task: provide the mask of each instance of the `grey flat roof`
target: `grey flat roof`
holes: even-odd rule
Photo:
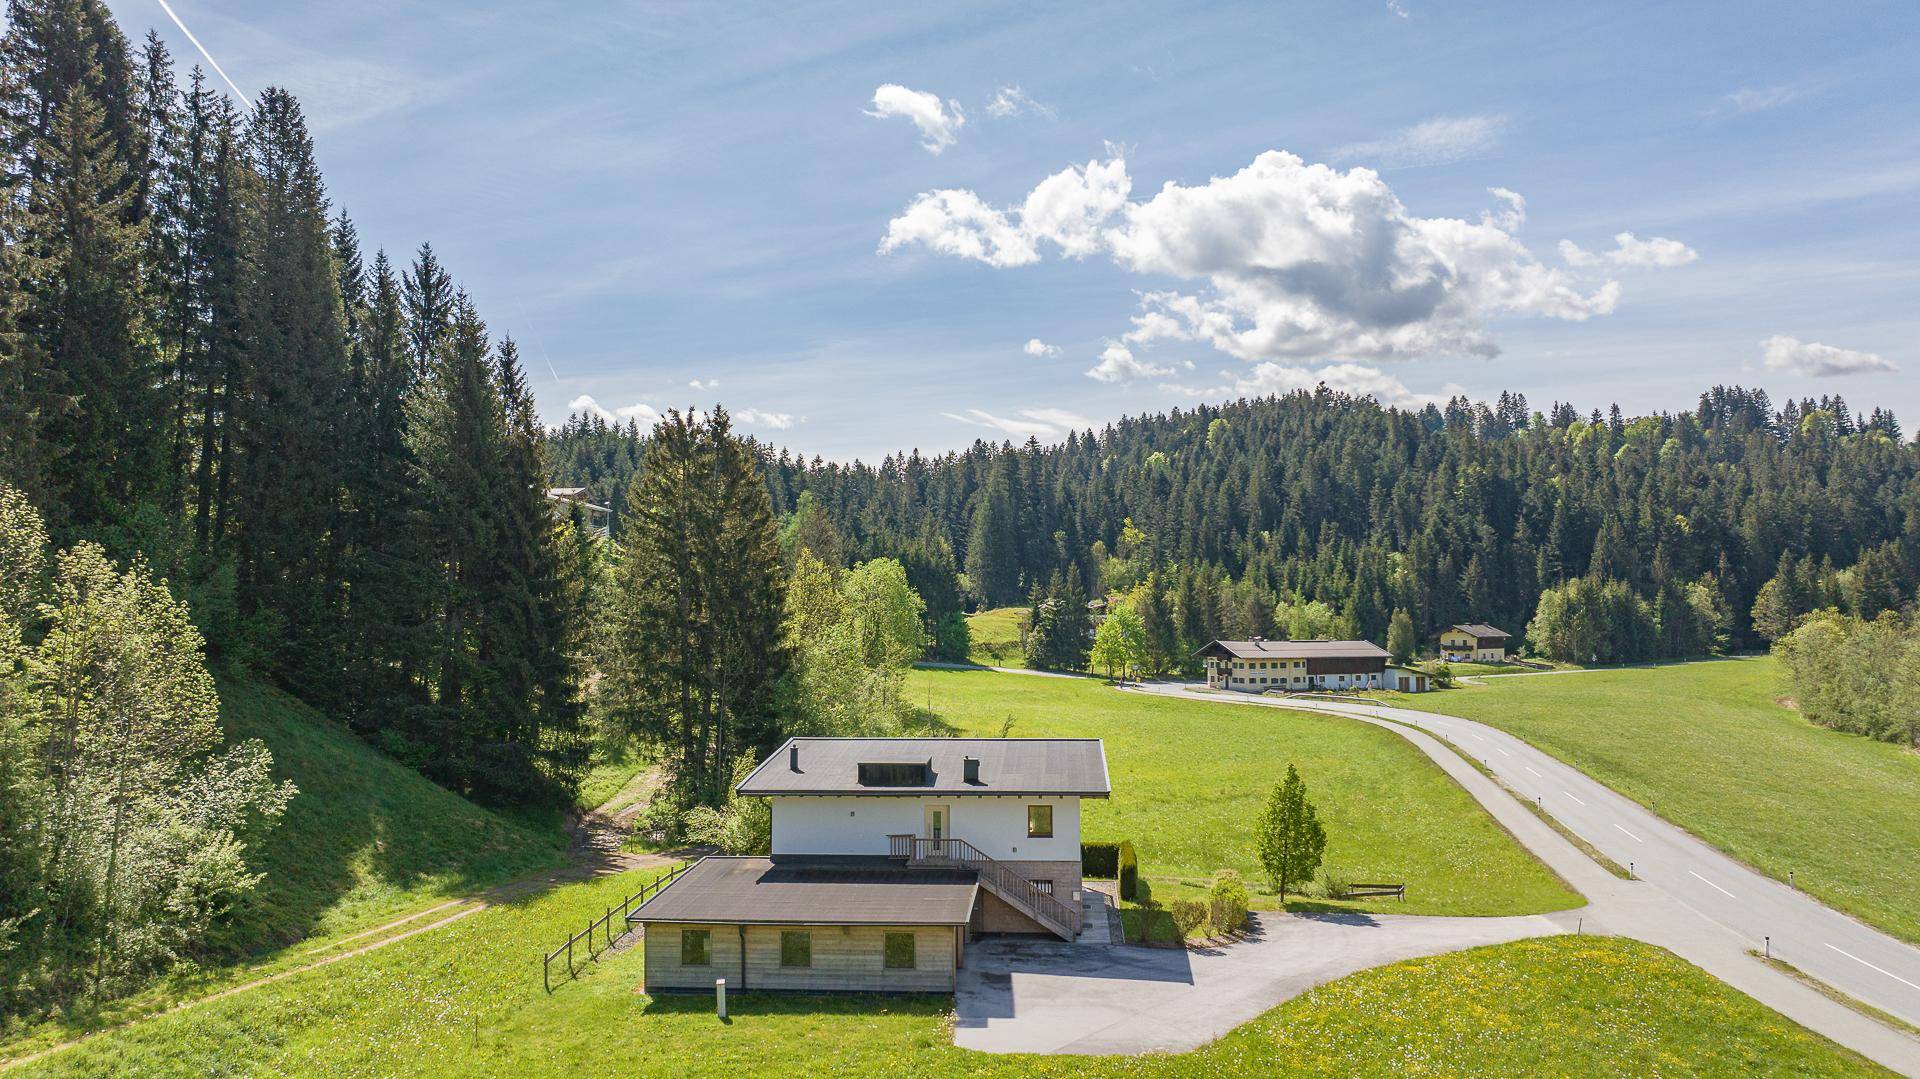
[[[1494,637],[1507,638],[1511,635],[1488,624],[1457,624],[1449,628],[1478,637]]]
[[[829,738],[799,737],[788,740],[739,785],[739,793],[748,796],[795,795],[994,795],[1108,797],[1111,787],[1101,739],[1039,738]],[[857,779],[861,763],[929,763],[930,783],[910,786],[862,786]],[[979,761],[978,782],[967,783],[963,763],[969,756]],[[800,772],[790,770],[790,750],[798,747]]]
[[[1222,650],[1237,658],[1260,659],[1367,658],[1389,659],[1388,651],[1369,641],[1358,640],[1336,641],[1267,640],[1258,639],[1242,641],[1217,640],[1201,648],[1196,654],[1205,654]]]
[[[961,925],[968,922],[974,906],[978,875],[966,870],[915,869],[896,866],[784,860],[777,863],[765,857],[711,856],[703,859],[629,916],[629,921],[740,924],[810,924]]]

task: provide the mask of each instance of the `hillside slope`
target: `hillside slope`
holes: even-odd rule
[[[276,776],[290,779],[300,788],[282,821],[266,840],[255,867],[266,874],[251,899],[228,920],[211,943],[216,954],[236,956],[255,954],[307,938],[345,933],[436,899],[463,894],[562,862],[567,844],[563,833],[538,831],[467,801],[378,752],[337,723],[283,692],[250,680],[222,676],[219,684],[223,724],[230,739],[259,738],[273,751]]]

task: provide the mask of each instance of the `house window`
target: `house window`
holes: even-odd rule
[[[710,931],[705,929],[686,929],[681,931],[681,965],[686,966],[708,966],[711,962]]]
[[[915,945],[917,940],[912,932],[888,932],[884,938],[884,965],[886,969],[914,969],[916,965]]]
[[[862,786],[883,787],[930,786],[929,764],[925,763],[862,762],[857,765],[858,784]]]
[[[780,965],[784,968],[806,968],[811,966],[811,934],[807,931],[789,931],[781,931],[781,948]]]
[[[1044,895],[1050,895],[1054,894],[1054,882],[1051,880],[1034,880],[1028,882],[1031,890],[1036,893]]]
[[[1029,838],[1050,838],[1054,836],[1053,823],[1053,807],[1049,805],[1030,805],[1028,809],[1027,834]]]

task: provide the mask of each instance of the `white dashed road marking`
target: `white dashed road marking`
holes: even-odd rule
[[[1689,870],[1689,873],[1716,890],[1726,895],[1730,898],[1737,898],[1733,894],[1722,887],[1714,883],[1696,872]]]
[[[1578,804],[1583,806],[1587,805],[1584,801],[1573,795],[1569,792],[1563,790],[1563,794],[1574,801]]]
[[[1829,943],[1826,946],[1842,955],[1906,985],[1919,990],[1920,986],[1876,965],[1851,954]]]
[[[1526,770],[1537,777],[1541,777],[1544,778],[1542,774],[1530,766],[1524,766]]]
[[[1623,827],[1615,823],[1613,826],[1637,842],[1645,842],[1641,838]]]

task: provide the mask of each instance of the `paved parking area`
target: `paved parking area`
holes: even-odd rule
[[[1302,991],[1364,969],[1417,957],[1566,931],[1550,916],[1482,918],[1355,914],[1303,915],[1260,912],[1247,939],[1218,948],[1184,950],[1058,942],[1032,938],[995,938],[970,945],[956,995],[956,1045],[981,1051],[1098,1054],[1182,1051],[1198,1048]]]

